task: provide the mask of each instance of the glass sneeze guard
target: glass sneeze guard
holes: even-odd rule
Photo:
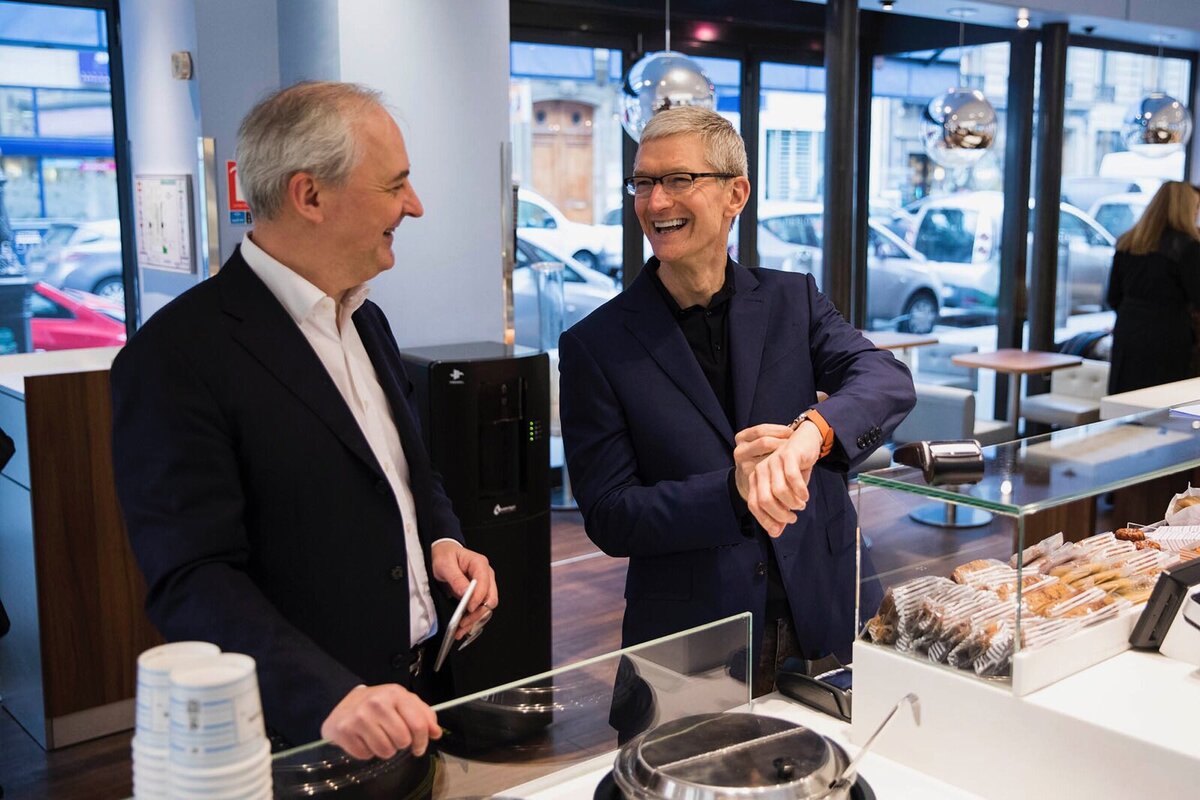
[[[1171,415],[1165,408],[983,448],[986,475],[978,484],[968,487],[936,487],[927,485],[919,468],[893,467],[859,475],[863,486],[879,486],[1012,516],[1028,515],[1200,465],[1200,421]]]
[[[550,789],[563,776],[578,777],[609,768],[618,745],[649,728],[692,714],[726,711],[749,703],[750,614],[743,614],[434,706],[445,735],[419,760],[404,752],[389,760],[352,761],[336,746],[322,740],[283,752],[273,757],[274,797],[284,798],[334,795],[358,798],[454,798],[511,793],[529,797]]]

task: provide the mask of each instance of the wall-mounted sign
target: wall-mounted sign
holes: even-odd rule
[[[238,177],[236,161],[231,160],[226,161],[227,171],[228,197],[229,211],[249,211],[250,207],[244,198]]]
[[[193,241],[193,219],[191,175],[174,175],[160,176],[142,175],[135,178],[135,210],[137,225],[137,253],[139,266],[185,273],[195,272]]]

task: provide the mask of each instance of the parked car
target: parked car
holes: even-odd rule
[[[615,274],[621,265],[620,229],[619,224],[614,235],[609,225],[589,225],[570,220],[551,202],[533,190],[521,187],[518,192],[517,225],[520,234],[535,245],[568,255],[589,268]]]
[[[1101,198],[1094,203],[1088,213],[1116,239],[1129,230],[1140,218],[1153,195],[1140,193],[1124,193],[1109,195]]]
[[[51,226],[40,247],[30,251],[27,257],[30,276],[56,287],[75,289],[95,294],[120,303],[124,303],[124,289],[119,220],[107,220],[61,223]]]
[[[942,283],[930,269],[926,260],[878,220],[871,219],[868,228],[868,316],[872,323],[894,324],[898,330],[919,333],[929,333],[939,319],[943,290]],[[811,273],[821,279],[823,206],[815,202],[765,201],[759,207],[758,241],[760,265],[789,271]]]
[[[37,282],[32,288],[30,299],[32,317],[30,324],[33,350],[46,351],[123,345],[126,340],[126,329],[123,305],[96,295],[73,289],[58,289],[44,282]]]
[[[914,248],[927,258],[946,286],[952,288],[947,304],[995,305],[999,282],[1000,239],[1004,198],[1001,192],[980,191],[951,194],[930,198],[917,212]],[[1116,242],[1113,236],[1086,213],[1068,203],[1060,203],[1059,266],[1060,281],[1070,285],[1070,311],[1088,311],[1101,309]],[[1032,247],[1033,203],[1031,199],[1029,224],[1031,229],[1029,243]]]
[[[563,330],[569,328],[618,293],[618,287],[609,276],[589,268],[572,257],[538,246],[519,235],[517,245],[513,276],[513,293],[515,340],[517,344],[540,348],[538,305],[536,282],[529,265],[538,262],[550,261],[564,263],[564,311]]]

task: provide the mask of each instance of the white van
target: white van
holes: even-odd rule
[[[1001,192],[981,191],[950,194],[929,199],[917,210],[913,247],[941,270],[938,275],[949,290],[946,302],[947,306],[995,305],[999,284],[1000,239],[1004,199]],[[1059,285],[1070,285],[1070,311],[1094,311],[1102,308],[1114,251],[1115,238],[1087,214],[1070,204],[1062,203],[1060,207],[1059,244]],[[1030,239],[1032,245],[1033,203],[1031,199]]]

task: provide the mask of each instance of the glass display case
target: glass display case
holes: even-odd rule
[[[444,734],[425,757],[415,758],[406,751],[389,760],[353,761],[334,745],[317,742],[276,755],[272,767],[275,798],[335,796],[353,798],[456,798],[509,795],[521,797],[558,796],[591,797],[612,766],[615,751],[623,742],[648,729],[689,715],[722,712],[749,704],[748,684],[750,615],[744,614],[435,706]],[[564,782],[573,782],[564,795]]]
[[[865,621],[859,643],[889,649],[937,667],[992,681],[1022,696],[1127,649],[1130,631],[1161,570],[1199,553],[1200,540],[1154,528],[1200,462],[1200,421],[1160,410],[983,448],[982,478],[968,485],[933,485],[922,469],[900,466],[860,475],[857,500],[861,538],[859,619]]]

